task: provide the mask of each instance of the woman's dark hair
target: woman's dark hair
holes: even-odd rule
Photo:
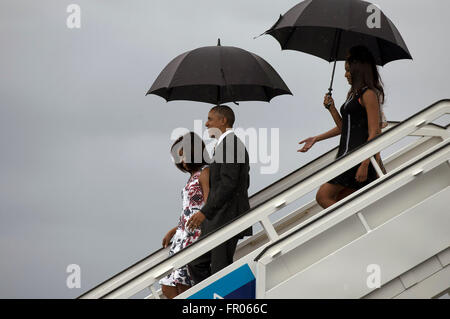
[[[205,145],[203,141],[197,134],[193,132],[188,133],[179,137],[173,144],[171,148],[171,153],[177,168],[184,172],[192,173],[198,170],[205,165],[209,164],[209,158],[208,153],[205,149]],[[179,153],[180,149],[183,149],[183,158],[180,156]],[[182,159],[183,159],[186,165],[187,169],[183,166]]]
[[[368,49],[364,46],[355,46],[350,49],[346,59],[350,69],[352,85],[348,95],[352,92],[359,94],[364,87],[368,87],[376,92],[379,98],[380,105],[384,103],[385,96],[383,86],[374,57]]]

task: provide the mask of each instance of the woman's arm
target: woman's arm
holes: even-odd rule
[[[297,151],[300,152],[306,152],[318,141],[330,138],[335,136],[341,134],[341,130],[337,127],[334,128],[324,133],[317,136],[311,137],[310,137],[299,142],[299,144],[305,143],[305,144],[302,148]]]
[[[178,226],[175,227],[167,232],[167,233],[164,237],[162,242],[162,246],[165,248],[169,245],[170,241],[175,234]]]
[[[334,101],[332,97],[328,94],[326,94],[324,100],[324,106],[328,106],[329,105],[328,109],[332,117],[336,124],[340,131],[342,128],[342,119],[338,111],[336,110]]]
[[[206,203],[209,193],[209,188],[210,190],[209,183],[209,167],[207,167],[203,169],[199,177],[200,186],[201,186],[205,203]]]
[[[332,116],[334,121],[335,121],[336,125],[340,132],[342,128],[342,119],[340,115],[334,106],[334,104],[329,108],[329,112],[330,112]]]
[[[373,90],[369,89],[364,92],[362,99],[362,104],[365,108],[367,113],[368,123],[368,137],[367,141],[370,141],[381,133],[380,124],[379,126],[380,121],[379,114],[380,114],[379,109],[379,104],[378,99],[376,94]],[[365,160],[362,164],[368,166],[370,163],[370,158]]]
[[[317,136],[316,137],[316,141],[319,141],[327,139],[341,134],[341,129],[337,126],[332,129],[324,133]]]

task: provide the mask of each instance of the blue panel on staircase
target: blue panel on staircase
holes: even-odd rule
[[[244,285],[231,293],[225,296],[224,299],[255,299],[255,295],[256,281],[254,278],[253,280]]]
[[[219,279],[209,285],[191,296],[187,299],[218,299],[216,298],[233,299],[239,298],[246,299],[255,299],[255,278],[248,264],[245,264]]]

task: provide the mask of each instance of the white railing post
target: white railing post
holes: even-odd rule
[[[279,236],[275,229],[273,225],[270,221],[268,217],[267,216],[262,219],[261,220],[260,222],[262,226],[268,235],[269,241],[271,241],[271,242],[276,240],[280,237]]]
[[[256,299],[265,299],[266,289],[266,266],[263,262],[258,261],[256,265],[256,289],[255,294]]]
[[[371,229],[367,222],[367,221],[364,216],[360,213],[358,211],[357,215],[364,227],[367,233],[371,232]]]
[[[376,171],[379,177],[383,176],[384,175],[385,175],[381,169],[379,165],[374,156],[373,156],[369,158],[371,159],[370,160]]]
[[[152,294],[155,300],[156,299],[161,299],[159,295],[159,294],[154,286],[154,284],[153,284],[151,285],[150,286],[150,287]]]

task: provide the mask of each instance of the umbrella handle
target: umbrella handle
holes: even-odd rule
[[[332,87],[332,83],[328,89],[328,93],[327,91],[326,95],[329,95],[331,98],[332,94],[332,89],[333,91]],[[326,103],[326,108],[329,109],[331,107],[332,103],[331,102],[327,104]]]
[[[328,95],[331,97],[332,95],[331,90],[332,92],[332,88],[329,88],[329,91],[325,94]],[[331,107],[332,103],[330,102],[331,103],[327,103],[325,107],[327,109],[329,109]]]

